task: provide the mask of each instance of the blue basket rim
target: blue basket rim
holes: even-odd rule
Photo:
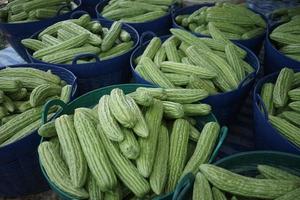
[[[294,144],[291,142],[285,137],[275,128],[274,128],[268,120],[269,119],[266,119],[264,114],[259,107],[258,102],[257,95],[261,96],[260,95],[260,93],[258,93],[263,85],[265,83],[271,79],[278,77],[278,76],[280,72],[275,72],[273,73],[268,75],[260,79],[254,87],[253,92],[253,103],[255,107],[255,109],[259,111],[259,114],[265,119],[267,124],[284,140],[288,142],[294,149],[300,152],[300,147],[298,147]],[[300,72],[300,68],[299,70],[293,70],[296,72]],[[261,103],[263,103],[262,101]]]
[[[195,33],[185,28],[178,24],[177,23],[175,19],[178,16],[178,12],[181,12],[187,10],[191,8],[202,8],[200,7],[206,6],[211,7],[215,5],[214,3],[203,3],[201,4],[193,5],[181,8],[174,12],[174,13],[172,16],[172,21],[175,26],[176,24],[176,28],[179,28],[187,31],[197,36],[202,37],[209,37],[211,36],[201,34],[199,33]],[[230,41],[237,42],[243,42],[252,41],[265,36],[268,32],[268,25],[266,27],[263,33],[255,37],[247,39],[242,39],[238,40],[236,39]],[[258,14],[263,18],[267,25],[267,23],[268,22],[265,16],[262,14],[248,7],[246,8]]]
[[[292,58],[287,56],[283,53],[281,52],[275,47],[270,38],[270,35],[274,29],[283,24],[286,23],[286,22],[282,23],[277,23],[270,27],[267,32],[265,40],[265,42],[269,47],[270,45],[271,50],[275,52],[286,59],[290,60],[296,63],[300,66],[300,61],[298,61]]]
[[[159,18],[149,21],[141,23],[130,23],[124,22],[132,26],[136,25],[141,24],[145,25],[150,24],[154,22],[156,22],[160,20],[171,16],[173,11],[173,9],[171,6],[169,10],[164,16],[162,16]],[[98,17],[99,18],[105,19],[105,20],[113,22],[114,21],[116,20],[111,20],[102,16],[99,8],[102,6],[104,7],[105,6],[108,2],[108,0],[103,0],[105,1],[101,1],[96,5],[95,10]],[[101,10],[102,11],[103,7]],[[104,3],[105,5],[103,5]]]
[[[131,25],[124,23],[121,25],[131,30],[134,34],[136,38],[136,40],[132,48],[128,51],[123,54],[116,57],[101,61],[101,57],[100,59],[100,63],[104,62],[108,62],[112,59],[114,59],[121,56],[126,55],[126,54],[131,52],[132,51],[137,47],[139,43],[140,37],[138,33],[135,28],[134,29]],[[39,63],[53,65],[57,65],[62,67],[67,66],[73,66],[73,64],[59,64],[47,63],[41,60],[39,60],[35,58],[33,58],[32,53],[29,52],[32,50],[30,50],[24,46],[23,46],[29,58],[35,63]],[[92,19],[93,22],[95,20],[100,22],[101,23],[106,23],[111,24],[114,22],[109,20],[94,18],[96,19]],[[44,30],[45,29],[43,29],[34,33],[30,38],[32,39],[36,38],[38,34]],[[98,62],[93,62],[89,63],[85,63],[79,64],[77,62],[76,66],[78,65],[80,66],[88,64],[96,63]],[[80,54],[77,56],[82,55],[84,54]],[[104,27],[106,27],[105,25]]]
[[[72,10],[67,13],[60,15],[59,15],[49,18],[37,21],[28,22],[16,23],[0,22],[0,24],[7,25],[15,25],[17,26],[21,24],[35,24],[47,21],[50,21],[56,18],[57,17],[61,17],[66,16],[75,11],[78,11],[81,7],[84,4],[81,2],[85,0],[75,0],[73,1],[78,1],[77,6],[74,10]]]
[[[223,163],[225,161],[232,160],[230,159],[235,159],[237,157],[245,156],[250,155],[261,154],[259,155],[269,154],[273,154],[282,155],[288,157],[292,157],[296,158],[300,160],[300,155],[278,151],[249,151],[247,152],[242,152],[231,155],[223,158],[213,163],[213,164],[218,165],[221,163]]]
[[[141,48],[142,48],[151,41],[148,41],[150,40],[146,41],[141,45],[136,48],[132,53],[130,57],[130,65],[132,72],[133,72],[141,79],[147,82],[147,84],[149,84],[156,85],[146,80],[138,74],[135,70],[136,65],[134,64],[134,60],[136,57],[136,55],[140,49]],[[239,43],[235,43],[237,42],[233,43],[235,44],[246,50],[247,54],[254,58],[256,63],[258,67],[255,71],[248,75],[246,78],[249,78],[253,73],[256,78],[261,69],[261,65],[258,58],[257,57],[250,49]],[[228,92],[211,95],[208,97],[206,98],[215,97],[221,97],[226,94],[229,94],[237,92],[237,91],[242,87],[238,87],[238,88]],[[162,40],[164,40],[171,36],[172,35],[165,35],[158,37]],[[242,82],[240,84],[244,82],[242,80]],[[242,88],[246,86],[241,86],[243,87]]]

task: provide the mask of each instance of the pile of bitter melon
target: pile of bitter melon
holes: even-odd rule
[[[77,19],[73,19],[59,22],[45,29],[39,34],[37,39],[23,39],[22,44],[33,51],[32,55],[33,58],[41,60],[48,63],[63,64],[71,64],[74,57],[81,54],[94,54],[99,56],[100,60],[106,60],[124,54],[133,48],[134,44],[130,34],[126,31],[122,29],[122,23],[118,22],[113,23],[109,29],[104,27],[97,21],[92,21],[90,15],[86,14]],[[84,63],[95,62],[95,59],[81,59],[76,63],[80,64]]]
[[[289,22],[282,24],[274,29],[270,35],[271,40],[275,42],[274,43],[277,49],[284,54],[289,57],[300,62],[300,15],[295,15]]]
[[[78,6],[73,1],[69,0],[14,0],[10,0],[4,7],[0,8],[0,22],[14,23],[29,22],[46,19],[57,16],[59,14],[63,14],[70,11],[74,9]]]
[[[285,137],[292,143],[299,147],[300,147],[300,72],[296,73],[291,69],[287,68],[283,68],[277,78],[276,82],[270,82],[266,83],[262,86],[261,93],[261,97],[263,101],[264,105],[269,116],[269,120],[272,125]]]
[[[223,34],[226,38],[234,40],[244,40],[253,38],[263,34],[266,29],[266,23],[264,19],[259,15],[248,9],[244,6],[227,3],[217,3],[216,6],[209,7],[207,6],[202,7],[191,14],[183,15],[178,15],[175,19],[176,23],[189,30],[195,33],[212,36],[213,35],[207,25],[212,24],[218,28]]]
[[[237,89],[240,83],[252,73],[254,72],[254,68],[247,63],[244,59],[247,53],[245,50],[234,44],[229,40],[223,36],[221,32],[211,23],[209,28],[213,34],[213,38],[199,38],[188,32],[180,29],[171,29],[172,36],[163,42],[157,37],[153,38],[147,46],[142,55],[135,60],[136,64],[135,70],[142,78],[159,86],[165,88],[174,88],[179,87],[189,89],[204,89],[208,95],[213,95],[224,92],[228,92]]]
[[[231,198],[231,200],[244,199],[262,199],[285,200],[295,200],[299,198],[300,194],[300,177],[284,170],[274,167],[266,165],[258,165],[257,169],[260,174],[255,178],[244,176],[210,164],[203,164],[199,166],[200,171],[196,175],[196,176],[193,188],[193,200],[226,200]]]
[[[62,115],[56,119],[45,124],[39,129],[39,134],[49,138],[41,143],[38,149],[41,163],[51,182],[62,191],[76,199],[91,199],[95,200],[111,198],[122,199],[129,195],[144,199],[152,196],[164,194],[173,190],[180,179],[189,172],[196,173],[200,164],[208,163],[219,137],[220,127],[217,122],[209,122],[205,124],[196,124],[194,117],[208,115],[210,111],[210,105],[196,103],[203,98],[204,92],[200,89],[192,89],[183,91],[179,89],[145,88],[140,87],[135,92],[125,95],[121,89],[117,88],[113,89],[110,94],[101,97],[98,104],[93,108],[76,108],[73,115]],[[198,126],[204,126],[200,131]]]
[[[18,67],[20,68],[6,68],[0,70],[0,117],[1,121],[0,132],[0,146],[4,146],[21,139],[40,127],[42,123],[41,122],[42,107],[49,99],[60,99],[67,103],[70,99],[72,89],[71,85],[66,85],[65,81],[61,80],[57,75],[53,74],[49,71],[47,72],[32,68]],[[51,110],[51,113],[55,110]]]
[[[166,15],[170,12],[170,7],[176,0],[110,0],[106,6],[100,11],[102,16],[108,19],[113,20],[121,20],[122,22],[133,23],[141,23],[151,21],[157,19]]]

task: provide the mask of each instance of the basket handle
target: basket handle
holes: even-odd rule
[[[69,8],[67,9],[71,10],[71,6],[69,5],[65,5],[61,6],[58,10],[56,15],[59,16],[60,16],[62,11],[63,11],[64,8]]]
[[[213,152],[209,161],[210,164],[216,157],[218,153],[226,138],[228,133],[228,128],[225,126],[223,126],[220,131],[220,135],[219,140],[216,146],[214,151]]]
[[[80,17],[85,14],[88,14],[88,12],[82,10],[78,10],[78,11],[73,12],[70,17],[72,19],[76,19]]]
[[[174,191],[174,193],[172,199],[173,200],[184,200],[185,198],[185,196],[184,195],[190,190],[193,185],[195,177],[194,176],[192,173],[189,173],[183,177],[177,185]]]
[[[63,109],[65,109],[67,106],[67,104],[66,104],[62,101],[58,99],[54,99],[49,101],[44,105],[44,106],[42,114],[42,118],[43,124],[47,123],[48,122],[47,117],[50,109],[54,106],[59,106]]]
[[[98,56],[94,54],[88,53],[86,54],[82,54],[76,55],[73,59],[72,63],[73,65],[77,64],[78,60],[80,59],[89,58],[94,58],[98,64],[99,63],[101,62]]]
[[[260,95],[258,94],[253,94],[256,95],[256,102],[255,102],[259,110],[260,108],[261,107],[263,114],[264,115],[266,120],[268,120],[268,113],[265,105]]]
[[[145,43],[143,42],[147,42],[145,40],[146,37],[153,38],[157,36],[154,32],[150,31],[145,31],[147,32],[143,32],[140,37],[139,46],[141,46]]]
[[[254,79],[256,75],[256,72],[254,72],[250,74],[244,78],[241,82],[238,87],[238,89],[240,89],[246,84]]]
[[[71,99],[72,101],[72,95],[73,97],[77,94],[76,93],[78,86],[77,81],[77,77],[76,77],[72,86],[72,91],[71,96],[72,94]]]
[[[174,3],[172,6],[171,4],[170,10],[171,16],[174,17],[175,15],[175,13],[176,9]]]

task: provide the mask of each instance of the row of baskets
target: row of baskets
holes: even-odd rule
[[[30,60],[35,64],[22,65],[14,67],[31,67],[40,69],[45,71],[50,70],[59,76],[75,88],[76,76],[78,85],[79,94],[83,94],[89,91],[91,92],[77,99],[68,105],[64,105],[63,109],[69,110],[78,107],[85,107],[90,106],[95,96],[99,97],[105,94],[114,87],[118,87],[122,89],[128,87],[139,87],[136,85],[124,85],[114,86],[93,91],[92,90],[105,86],[129,82],[131,75],[135,78],[136,83],[150,83],[143,79],[135,72],[134,67],[133,60],[139,56],[146,47],[148,37],[150,33],[139,34],[141,30],[137,31],[129,25],[123,23],[123,29],[130,33],[135,44],[131,51],[115,58],[104,61],[97,59],[95,63],[83,64],[76,64],[76,57],[72,63],[74,64],[53,66],[31,58]],[[0,196],[16,196],[35,193],[48,189],[48,185],[41,172],[36,150],[41,138],[34,131],[33,133],[19,141],[10,145],[0,148]],[[246,61],[255,68],[255,72],[240,84],[239,88],[233,91],[208,97],[205,101],[213,107],[213,111],[221,123],[227,123],[237,112],[244,99],[249,93],[261,71],[260,64],[257,57],[252,51],[257,53],[261,47],[264,39],[266,38],[265,45],[265,60],[266,66],[265,71],[269,73],[277,71],[286,66],[296,69],[295,71],[299,72],[300,64],[277,51],[272,44],[268,36],[262,35],[249,41],[236,41],[247,53]],[[256,87],[254,95],[254,107],[253,105],[257,140],[262,144],[258,149],[262,148],[289,152],[299,154],[300,150],[285,139],[270,125],[265,115],[261,112],[258,100],[255,97],[260,91],[262,84],[275,79],[278,74],[274,73],[260,80]],[[285,154],[265,152],[257,153],[249,153],[226,159],[217,163],[220,165],[231,170],[251,165],[240,161],[250,161],[253,166],[253,158],[257,159],[259,164],[267,164],[272,163],[284,167],[297,168],[300,159],[296,156]],[[29,37],[35,32],[39,31],[53,23],[70,18],[71,12],[63,18],[57,18],[46,23],[42,22],[15,25],[9,24],[2,24],[0,27],[6,33],[11,44],[20,54],[26,52],[25,48],[19,43],[21,39]],[[153,30],[154,26],[160,30],[165,30],[164,34],[168,34],[170,26],[172,26],[171,13],[166,18],[167,25],[160,19],[153,21],[154,24],[143,30],[150,30],[154,31],[159,35],[163,34]],[[180,191],[189,191],[192,179],[188,179],[188,181],[179,184],[174,194],[166,198],[178,199],[182,195]],[[175,12],[173,15],[191,12],[200,7],[188,7]],[[110,27],[113,22],[100,19],[98,20],[105,26]],[[283,157],[291,162],[282,163]],[[99,3],[98,7],[105,4],[106,1]],[[161,39],[166,40],[169,36],[162,36]],[[52,106],[53,102],[49,102],[46,107]],[[24,33],[21,29],[30,31],[30,33]],[[220,140],[218,146],[222,145],[223,140]],[[273,138],[275,142],[268,142]],[[268,29],[268,34],[273,28]],[[13,35],[18,32],[19,36]],[[143,24],[142,28],[146,28]],[[182,196],[182,200],[186,197]],[[287,163],[288,166],[283,166]]]
[[[108,4],[109,0],[97,1],[86,1],[82,2],[79,0],[74,1],[79,5],[77,8],[65,14],[45,20],[25,23],[0,23],[0,28],[6,36],[9,42],[14,48],[26,61],[30,62],[31,60],[23,47],[20,43],[22,39],[31,37],[35,33],[56,22],[79,16],[78,15],[78,11],[83,10],[87,11],[92,17],[95,17],[113,22],[113,21],[103,17],[101,14],[102,9]],[[173,27],[176,28],[183,28],[178,24],[176,23],[175,18],[180,15],[192,14],[195,11],[205,6],[211,7],[215,4],[202,4],[183,8],[176,5],[172,6],[168,14],[164,16],[154,20],[142,23],[128,23],[128,25],[132,26],[138,33],[140,35],[145,32],[150,31],[159,36],[170,34],[169,29]],[[285,65],[294,68],[299,66],[299,62],[284,55],[275,49],[269,37],[266,37],[265,44],[266,53],[265,72],[268,73],[278,71]],[[232,40],[235,42],[243,45],[251,50],[258,55],[261,49],[261,45],[265,38],[265,34],[262,34],[254,38],[242,40]],[[267,28],[267,35],[269,35],[280,23]],[[206,36],[199,34],[195,34],[200,37],[206,37]],[[262,18],[266,21],[268,20],[261,14]]]

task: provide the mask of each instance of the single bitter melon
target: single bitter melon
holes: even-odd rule
[[[71,180],[74,186],[78,188],[83,187],[85,184],[88,172],[87,163],[82,151],[77,135],[72,117],[71,117],[67,115],[62,115],[55,120],[55,127],[61,147],[69,169]],[[83,133],[78,133],[81,134]]]
[[[74,116],[74,123],[77,136],[81,145],[82,150],[85,156],[90,171],[96,180],[101,190],[104,191],[112,190],[117,184],[117,179],[110,162],[109,158],[101,140],[100,141],[99,133],[97,129],[96,124],[91,121],[89,116],[85,112],[81,112],[80,109],[76,109]]]
[[[228,192],[232,194],[255,198],[273,199],[283,195],[299,187],[299,182],[284,180],[259,179],[248,177],[243,176],[232,172],[222,168],[209,164],[200,164],[200,170],[209,181],[213,185],[223,191]]]
[[[139,171],[139,173],[143,175],[145,177],[149,177],[152,171],[155,159],[157,143],[158,142],[158,138],[160,127],[163,115],[163,104],[162,102],[158,100],[154,100],[154,101],[153,105],[149,107],[145,114],[145,119],[149,129],[149,134],[147,138],[139,138],[140,150],[140,155],[136,160],[137,167]]]

